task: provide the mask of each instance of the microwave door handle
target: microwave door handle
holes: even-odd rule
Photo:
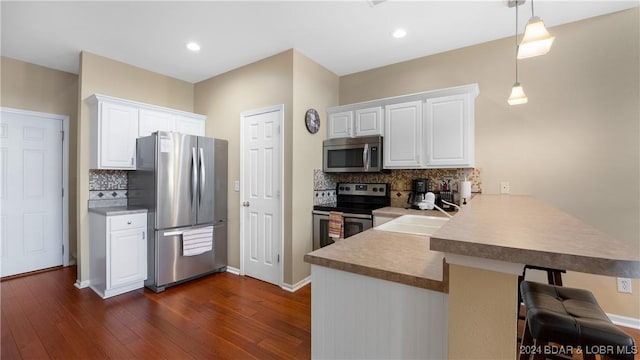
[[[367,144],[364,145],[363,156],[363,160],[365,172],[369,170],[369,145]]]

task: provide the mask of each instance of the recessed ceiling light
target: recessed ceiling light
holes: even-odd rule
[[[200,50],[201,48],[199,44],[195,42],[188,42],[186,45],[187,49],[188,49],[191,51],[196,52]]]
[[[406,30],[401,28],[397,29],[391,35],[395,38],[402,38],[406,36],[407,34]]]

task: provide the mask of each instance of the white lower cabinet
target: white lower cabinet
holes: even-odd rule
[[[144,287],[144,281],[147,277],[147,214],[143,213],[112,215],[90,212],[90,286],[101,298],[106,298]]]
[[[311,358],[316,359],[448,359],[448,295],[444,293],[379,279],[311,264],[311,273],[313,284],[311,295]]]

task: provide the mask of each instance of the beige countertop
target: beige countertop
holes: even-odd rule
[[[125,215],[129,215],[139,213],[146,213],[149,211],[145,208],[122,206],[116,206],[114,207],[99,207],[89,208],[88,211],[91,212],[107,216]]]
[[[596,274],[632,278],[640,278],[640,252],[638,247],[633,248],[626,243],[602,232],[583,222],[531,196],[519,195],[478,195],[432,236],[429,249],[448,253],[525,264]]]
[[[304,260],[309,263],[380,279],[447,293],[448,289],[448,265],[444,265],[444,253],[429,250],[429,238],[425,236],[382,231],[374,228],[322,248],[305,255]]]

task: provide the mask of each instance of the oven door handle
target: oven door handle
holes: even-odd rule
[[[368,214],[359,214],[345,213],[347,214],[343,214],[343,218],[346,219],[352,218],[363,219],[372,219],[372,215]],[[318,215],[329,216],[331,212],[327,211],[317,210],[313,210],[312,214],[314,215]]]

